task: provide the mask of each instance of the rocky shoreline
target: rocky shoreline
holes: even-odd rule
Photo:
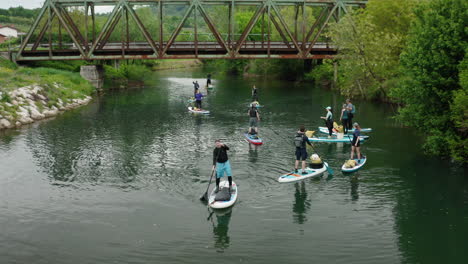
[[[48,101],[50,101],[42,87],[38,85],[32,85],[19,88],[9,92],[0,92],[0,130],[5,129],[19,127],[23,125],[32,123],[36,121],[51,117],[57,116],[67,110],[73,109],[86,104],[93,98],[89,96],[87,96],[82,99],[78,98],[74,99],[70,99],[63,101],[60,98],[52,104]],[[58,88],[58,84],[54,84],[57,88]]]

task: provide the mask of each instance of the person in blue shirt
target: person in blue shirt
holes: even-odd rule
[[[203,94],[201,94],[199,90],[196,90],[195,97],[195,101],[196,99],[195,104],[196,108],[201,109],[202,109],[202,104]]]
[[[352,146],[350,159],[353,160],[354,158],[354,152],[356,152],[358,158],[358,162],[360,162],[361,157],[360,148],[360,138],[359,140],[360,135],[360,131],[361,129],[358,123],[354,123],[353,125],[354,129],[352,142]]]

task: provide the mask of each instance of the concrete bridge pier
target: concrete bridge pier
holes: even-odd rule
[[[102,66],[103,65],[82,65],[80,68],[80,75],[85,79],[91,82],[91,83],[97,90],[101,90],[103,86],[104,80],[104,70]]]

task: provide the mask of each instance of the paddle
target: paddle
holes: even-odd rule
[[[206,191],[202,197],[200,197],[200,200],[203,201],[207,201],[208,199],[208,191],[211,183],[212,177],[216,169],[216,168],[215,166],[212,170],[208,186],[207,187]],[[218,159],[219,155],[221,151],[218,151],[216,158],[216,162]]]
[[[211,183],[212,177],[215,171],[214,167],[212,170],[212,172],[210,178],[209,183],[207,187],[206,191],[200,198],[201,201],[207,201],[208,199],[208,191]]]

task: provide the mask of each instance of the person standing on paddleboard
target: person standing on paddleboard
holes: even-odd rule
[[[195,104],[196,108],[200,109],[201,111],[202,107],[202,103],[203,95],[199,90],[196,90],[195,97],[195,101],[196,99]]]
[[[229,151],[229,147],[222,143],[221,140],[217,139],[216,141],[215,139],[215,146],[216,146],[213,152],[213,170],[216,169],[216,188],[215,192],[217,193],[219,190],[220,178],[224,177],[224,173],[226,173],[228,177],[229,185],[229,191],[231,191],[232,187],[232,173],[230,163],[228,159],[227,152],[228,149]]]
[[[327,113],[325,117],[319,117],[325,120],[325,123],[329,131],[329,134],[328,138],[331,138],[333,131],[333,118],[332,109],[329,105],[326,109]]]
[[[350,159],[353,160],[354,158],[354,152],[356,151],[358,159],[358,161],[359,163],[361,158],[360,147],[360,138],[359,140],[360,135],[360,131],[361,129],[358,123],[354,123],[353,125],[354,129],[352,143],[351,155]]]
[[[249,121],[249,127],[248,134],[252,134],[252,130],[255,131],[255,134],[258,134],[258,121],[260,121],[260,116],[258,111],[256,107],[256,103],[252,103],[251,107],[248,112],[247,114],[248,114],[250,118]]]
[[[345,105],[344,103],[341,112],[340,120],[342,123],[344,135],[348,133],[348,126],[349,128],[348,121],[348,111],[346,103]]]
[[[199,89],[200,85],[199,87],[198,81],[194,81],[196,82],[193,82],[194,88],[194,96],[196,94]]]
[[[346,101],[348,112],[348,129],[351,130],[353,125],[352,121],[354,117],[355,111],[355,106],[352,104],[350,99],[347,99]]]
[[[207,77],[207,85],[205,86],[209,87],[210,84],[211,86],[211,74],[208,74]]]
[[[295,154],[296,156],[295,164],[295,168],[294,172],[297,173],[298,171],[299,162],[302,158],[302,174],[308,174],[305,170],[306,166],[306,161],[308,156],[306,148],[306,143],[312,146],[312,145],[309,141],[308,137],[305,134],[305,128],[302,124],[300,128],[297,132],[294,140],[296,148]]]
[[[252,100],[254,101],[258,101],[258,91],[255,85],[253,85],[252,92]]]

